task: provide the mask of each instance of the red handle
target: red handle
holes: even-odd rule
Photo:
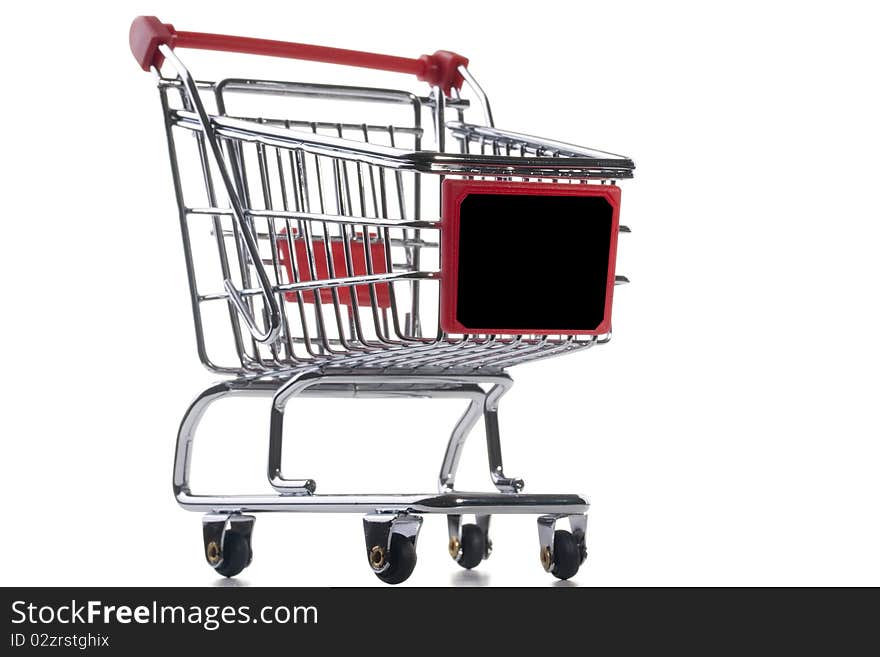
[[[157,49],[164,44],[171,48],[179,47],[281,57],[369,68],[416,75],[418,79],[440,87],[448,95],[452,88],[460,89],[464,80],[458,70],[458,66],[467,66],[468,59],[453,52],[441,51],[415,59],[328,47],[261,39],[194,32],[176,31],[171,24],[163,24],[158,18],[151,16],[138,16],[132,23],[129,36],[131,50],[139,65],[147,72],[152,65],[159,69],[165,59]]]

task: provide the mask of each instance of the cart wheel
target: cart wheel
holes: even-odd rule
[[[400,534],[394,533],[391,538],[389,555],[371,554],[371,561],[372,565],[379,563],[379,559],[386,559],[388,563],[388,568],[381,572],[377,572],[376,576],[382,581],[388,584],[400,584],[409,578],[415,568],[417,560],[416,548],[410,539]]]
[[[556,577],[562,580],[566,580],[574,576],[577,572],[582,561],[581,558],[582,550],[577,540],[569,531],[563,530],[556,530],[554,534],[553,555],[553,564],[552,574]]]
[[[471,569],[480,564],[486,551],[486,538],[481,528],[475,524],[466,524],[461,527],[460,550],[460,556],[457,561],[458,565],[466,569]]]
[[[252,551],[250,540],[235,532],[228,532],[224,538],[222,557],[221,563],[215,567],[216,572],[228,578],[234,577],[244,570],[250,564],[252,557]]]

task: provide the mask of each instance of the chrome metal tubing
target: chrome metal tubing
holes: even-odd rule
[[[472,89],[479,99],[483,109],[486,126],[490,127],[494,127],[494,120],[488,97],[485,92],[473,76],[466,67],[461,66],[457,69],[467,84]]]
[[[421,151],[411,151],[387,146],[369,145],[349,139],[322,135],[245,120],[212,115],[210,122],[214,133],[223,138],[281,148],[299,148],[309,153],[331,157],[341,157],[352,161],[404,171],[464,175],[507,175],[536,177],[609,178],[631,178],[634,166],[630,160],[613,154],[594,151],[561,159],[551,156],[526,157]],[[178,127],[201,130],[202,126],[197,113],[180,110],[173,113],[172,122]],[[510,133],[512,143],[522,143],[527,137],[518,133]],[[538,146],[549,151],[556,151],[552,146]]]
[[[448,122],[447,126],[454,136],[476,140],[488,140],[496,143],[550,152],[570,158],[591,158],[601,161],[615,162],[622,168],[634,169],[634,165],[630,159],[622,155],[548,139],[500,129],[490,126],[482,126],[458,122]]]
[[[173,65],[179,76],[189,101],[194,109],[194,115],[209,147],[208,151],[223,181],[238,227],[251,259],[255,263],[260,260],[257,244],[246,222],[242,203],[234,187],[228,166],[224,158],[206,110],[203,104],[196,84],[189,72],[170,47],[162,44],[159,48],[163,56]],[[271,291],[271,284],[262,265],[257,265],[256,270],[267,313],[267,325],[263,330],[258,326],[252,310],[241,297],[229,278],[225,279],[223,283],[229,297],[246,323],[254,339],[261,343],[270,343],[277,338],[280,327],[280,310],[277,302]]]
[[[497,513],[585,513],[588,503],[576,495],[526,495],[518,492],[521,488],[502,475],[498,432],[487,436],[491,476],[500,493],[469,493],[454,491],[454,480],[465,439],[481,413],[496,419],[499,398],[511,387],[513,381],[505,374],[417,374],[405,371],[396,373],[377,371],[370,375],[350,370],[323,370],[315,368],[288,373],[286,377],[241,378],[219,383],[205,390],[190,406],[181,423],[176,447],[174,471],[174,494],[181,506],[189,510],[220,512],[270,511],[359,512],[471,513],[482,515]],[[314,479],[285,479],[281,473],[283,417],[287,403],[296,396],[393,398],[398,397],[437,398],[448,397],[469,399],[468,409],[453,429],[441,467],[440,494],[334,495],[316,495]],[[193,446],[198,425],[208,407],[220,399],[234,396],[272,397],[268,470],[270,483],[280,495],[198,495],[191,492],[189,481]],[[480,384],[491,386],[487,393]]]
[[[452,515],[469,513],[483,515],[508,514],[583,514],[588,512],[589,502],[578,495],[550,494],[517,494],[456,492],[447,494],[327,495],[290,496],[284,495],[220,496],[198,495],[182,493],[177,496],[178,503],[186,510],[201,512],[268,512],[273,511],[331,513],[386,513],[393,512]]]

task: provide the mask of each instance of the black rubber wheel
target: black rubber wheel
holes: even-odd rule
[[[460,546],[461,554],[457,562],[460,566],[466,569],[471,569],[479,565],[484,557],[486,546],[486,537],[481,528],[475,524],[466,524],[461,527]]]
[[[394,533],[391,538],[390,547],[390,554],[386,557],[389,565],[388,569],[375,574],[381,581],[392,585],[401,583],[408,579],[416,566],[417,558],[416,549],[410,539],[400,534]]]
[[[249,564],[252,558],[252,554],[250,541],[239,534],[234,532],[230,532],[225,535],[223,546],[222,561],[220,565],[215,568],[216,572],[228,578],[234,577],[244,570]]]
[[[563,530],[556,530],[554,536],[553,558],[554,566],[552,572],[554,576],[562,580],[566,580],[574,576],[578,571],[581,561],[581,549],[576,538],[569,531]]]

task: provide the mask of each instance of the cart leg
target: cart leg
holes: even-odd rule
[[[439,477],[439,491],[443,493],[453,491],[456,473],[466,439],[482,414],[485,420],[487,446],[490,474],[493,483],[500,492],[513,493],[521,491],[524,487],[523,479],[508,477],[504,475],[500,443],[500,434],[498,420],[498,404],[501,397],[511,387],[512,381],[502,384],[496,384],[488,392],[473,398],[466,411],[455,426],[448,442]]]
[[[470,432],[482,415],[485,403],[485,393],[471,400],[467,409],[455,426],[449,439],[441,468],[439,479],[439,491],[442,493],[454,491],[455,478],[465,441]]]
[[[538,526],[540,550],[540,559],[544,570],[563,580],[573,577],[587,558],[586,541],[587,515],[581,514],[564,516],[560,515],[545,515],[538,518]],[[555,529],[557,520],[567,516],[570,525],[571,531]]]
[[[376,513],[364,516],[363,520],[364,532],[368,563],[376,576],[385,583],[396,584],[403,582],[412,574],[416,564],[416,550],[418,535],[423,521],[420,516],[404,513],[393,514],[389,513]]]
[[[505,477],[502,469],[497,420],[497,401],[511,385],[510,379],[495,377],[492,382],[497,381],[487,394],[478,386],[457,380],[440,381],[438,388],[426,387],[414,392],[414,396],[438,396],[451,393],[472,399],[469,407],[454,428],[448,443],[439,478],[440,492],[453,491],[455,475],[465,440],[482,412],[486,419],[490,466],[494,485],[502,492],[517,492],[523,488],[523,480]],[[271,486],[280,493],[287,495],[308,495],[315,492],[316,486],[314,479],[286,479],[281,472],[284,410],[289,400],[314,386],[319,386],[325,383],[331,384],[354,385],[358,381],[352,381],[350,375],[321,373],[318,369],[302,371],[278,388],[273,398],[270,426],[270,438],[268,476]],[[383,377],[372,381],[367,377],[361,376],[359,385],[363,392],[369,392],[369,385],[387,384]],[[419,383],[418,377],[412,377],[413,381],[401,381],[401,385]],[[356,387],[350,394],[355,397],[359,394]]]
[[[284,411],[289,400],[317,382],[321,377],[316,371],[306,371],[297,375],[280,387],[273,397],[270,421],[269,452],[267,473],[270,484],[276,491],[288,495],[310,495],[316,491],[316,482],[312,479],[288,479],[283,477],[281,470]]]
[[[191,493],[189,483],[194,441],[197,427],[208,408],[215,402],[228,397],[255,396],[262,397],[271,396],[278,386],[269,382],[251,381],[241,379],[221,382],[214,385],[205,390],[192,402],[184,415],[179,428],[176,442],[173,475],[173,492],[179,502]]]
[[[484,413],[490,475],[495,486],[502,493],[517,493],[525,487],[522,479],[505,476],[503,469],[498,418],[498,404],[501,397],[511,386],[507,385],[496,385],[487,393],[484,406]]]

